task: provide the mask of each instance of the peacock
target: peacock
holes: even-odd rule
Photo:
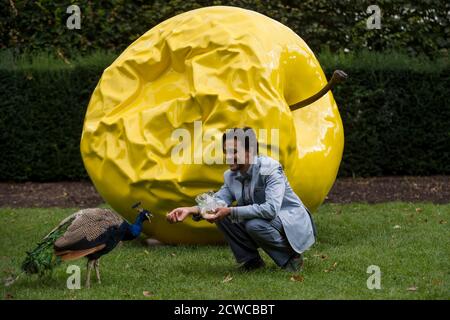
[[[51,232],[40,241],[35,249],[27,253],[27,256],[21,266],[23,272],[30,274],[36,274],[43,275],[57,266],[63,261],[69,261],[78,259],[84,257],[88,258],[87,267],[87,272],[86,287],[90,288],[90,277],[92,269],[95,268],[97,279],[101,284],[99,265],[99,261],[100,257],[108,253],[116,247],[120,241],[126,241],[134,239],[140,235],[144,221],[150,221],[152,214],[147,210],[141,208],[139,202],[133,206],[139,213],[133,225],[123,219],[110,209],[98,208],[91,208],[79,210],[61,221]]]

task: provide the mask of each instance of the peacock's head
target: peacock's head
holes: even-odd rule
[[[139,215],[143,222],[144,221],[148,221],[150,222],[152,217],[154,216],[147,210],[142,210],[144,211],[141,211]]]
[[[132,208],[137,210],[139,214],[138,216],[139,218],[142,222],[146,221],[146,220],[150,222],[153,215],[151,212],[141,207],[141,202],[136,202],[132,207]]]

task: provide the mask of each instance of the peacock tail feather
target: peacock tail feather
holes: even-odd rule
[[[59,226],[54,229],[45,237],[41,241],[34,250],[27,252],[27,256],[23,262],[21,268],[25,273],[32,274],[36,274],[43,275],[47,271],[51,271],[53,268],[61,263],[61,258],[54,254],[54,242],[64,234],[70,225],[77,216],[70,216],[69,219],[65,219]]]

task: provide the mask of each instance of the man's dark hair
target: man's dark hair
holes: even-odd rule
[[[246,127],[242,128],[237,128],[227,129],[225,133],[224,133],[222,137],[223,149],[225,149],[225,143],[227,139],[239,139],[239,137],[243,137],[245,142],[244,144],[245,150],[246,151],[248,152],[250,150],[250,146],[255,146],[256,144],[256,154],[260,153],[259,152],[259,144],[254,130],[250,127]]]

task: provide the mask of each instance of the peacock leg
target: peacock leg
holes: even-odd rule
[[[90,277],[92,269],[94,265],[95,260],[88,260],[87,267],[87,273],[86,288],[90,288]]]
[[[95,262],[94,266],[95,268],[96,274],[98,281],[98,283],[101,283],[100,275],[99,266],[99,259],[96,259]]]

